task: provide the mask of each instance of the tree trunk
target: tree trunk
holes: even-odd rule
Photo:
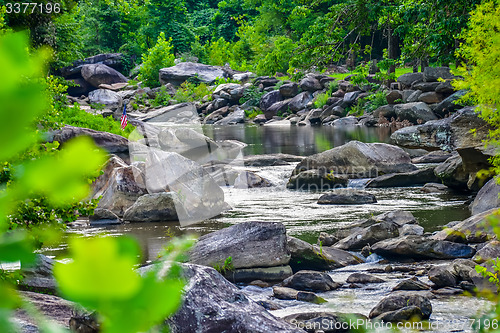
[[[420,59],[421,72],[423,72],[425,68],[425,67],[429,67],[428,58],[426,57]]]
[[[392,29],[390,23],[390,14],[388,17],[388,25],[387,29],[388,37],[388,50],[387,48],[388,54],[388,58],[391,59],[395,59],[395,54],[394,39],[392,33]],[[391,65],[388,71],[388,74],[394,73],[395,71],[395,65]]]
[[[413,66],[412,67],[413,73],[417,73],[419,68],[419,61],[416,57],[413,62]]]

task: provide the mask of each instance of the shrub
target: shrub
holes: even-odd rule
[[[156,87],[160,85],[159,78],[159,71],[161,68],[170,67],[174,65],[175,56],[173,55],[171,51],[173,47],[171,44],[171,38],[167,41],[164,34],[162,31],[157,40],[156,45],[149,49],[146,53],[142,55],[142,65],[139,72],[139,78],[143,83],[145,85],[149,87]]]

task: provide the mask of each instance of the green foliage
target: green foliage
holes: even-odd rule
[[[490,137],[489,144],[496,146],[500,145],[500,114],[497,109],[500,104],[500,66],[498,66],[498,60],[500,57],[500,0],[489,0],[478,6],[476,10],[472,12],[467,30],[460,36],[466,41],[461,46],[459,53],[469,63],[469,67],[463,67],[459,69],[460,73],[464,76],[464,81],[455,80],[454,85],[456,89],[469,89],[469,91],[462,100],[463,103],[469,103],[478,104],[477,110],[480,114],[480,116],[492,125],[494,129],[490,133]],[[497,154],[492,160],[496,173],[500,173],[500,156]]]
[[[186,81],[187,82],[182,83],[180,87],[177,89],[176,93],[173,98],[178,102],[188,102],[199,101],[203,99],[203,97],[208,96],[209,100],[211,100],[211,96],[212,88],[203,83],[198,84]]]
[[[223,275],[224,275],[232,271],[234,271],[234,267],[232,263],[232,258],[231,256],[227,258],[226,258],[223,264],[216,264],[214,265],[214,269],[216,270]]]
[[[364,107],[366,112],[372,112],[376,110],[376,109],[380,107],[388,104],[387,101],[386,94],[387,94],[385,90],[379,90],[374,93],[366,97],[367,102]]]
[[[243,97],[240,98],[239,103],[242,104],[246,103],[250,106],[258,106],[260,101],[260,100],[265,93],[264,91],[260,91],[258,87],[254,85],[253,85],[246,89],[243,94]]]
[[[168,105],[170,100],[172,99],[172,96],[167,92],[165,87],[163,85],[157,93],[154,99],[151,103],[152,106],[155,107],[159,106]]]
[[[286,73],[289,68],[290,55],[297,46],[298,45],[291,40],[292,39],[282,36],[275,38],[273,45],[274,44],[270,51],[266,54],[264,58],[257,62],[256,69],[257,74],[261,75],[272,74],[277,73],[275,72]]]
[[[330,82],[326,92],[321,94],[318,94],[315,99],[314,104],[316,108],[321,108],[325,105],[326,105],[328,98],[330,98],[333,92],[337,90],[338,88],[338,84],[334,82]]]
[[[246,117],[250,119],[254,119],[258,115],[264,113],[259,109],[248,109],[250,110],[245,110],[245,113]]]
[[[159,70],[162,68],[174,66],[174,60],[175,58],[171,51],[173,47],[171,44],[171,39],[167,40],[163,31],[158,37],[156,45],[148,50],[145,54],[142,55],[142,59],[143,63],[139,72],[139,80],[143,81],[144,85],[151,87],[155,87],[160,85],[159,78]]]

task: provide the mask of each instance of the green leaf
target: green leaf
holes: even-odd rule
[[[31,243],[27,238],[26,233],[19,231],[11,232],[0,235],[0,262],[15,262],[20,261],[22,266],[35,262],[35,255],[33,252],[34,249]]]

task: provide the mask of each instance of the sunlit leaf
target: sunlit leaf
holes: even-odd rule
[[[24,232],[17,231],[15,232],[11,232],[0,235],[0,262],[15,262],[20,261],[22,265],[33,263],[35,260],[35,255],[33,252],[34,249],[31,244],[28,240]]]

